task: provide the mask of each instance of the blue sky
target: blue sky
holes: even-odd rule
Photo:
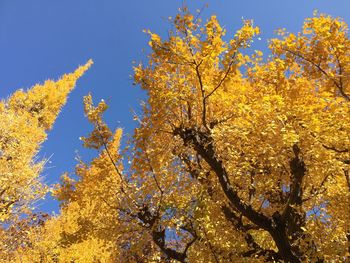
[[[145,94],[137,87],[132,86],[132,61],[144,61],[146,57],[142,49],[147,48],[148,38],[141,30],[147,29],[165,36],[170,26],[166,18],[175,15],[178,9],[183,4],[183,0],[59,0],[0,0],[0,98],[5,98],[19,88],[28,88],[38,82],[42,82],[47,79],[56,79],[63,74],[73,71],[77,66],[83,64],[91,57],[96,63],[79,81],[49,136],[40,153],[41,157],[52,157],[43,174],[48,183],[55,183],[64,171],[74,172],[76,150],[84,157],[91,157],[94,153],[82,149],[79,137],[87,134],[91,128],[83,116],[82,97],[91,91],[97,101],[103,98],[111,105],[105,117],[111,127],[123,127],[126,133],[132,133],[136,123],[132,121],[131,109],[138,110],[140,101],[145,98]],[[242,18],[253,19],[262,31],[261,40],[255,43],[254,49],[266,50],[267,40],[273,36],[273,31],[284,26],[290,33],[299,31],[305,18],[311,16],[315,9],[336,16],[343,17],[348,24],[350,23],[350,1],[346,0],[293,0],[284,1],[278,0],[253,0],[249,1],[221,0],[212,1],[188,0],[187,5],[194,11],[208,4],[203,14],[203,18],[215,14],[228,32],[228,38],[241,24]],[[45,202],[41,203],[39,209],[47,211],[57,211],[57,203],[50,198]]]

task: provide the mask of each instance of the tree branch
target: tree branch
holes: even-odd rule
[[[191,144],[192,146],[197,152],[208,164],[217,176],[220,184],[223,190],[225,195],[229,200],[231,205],[239,211],[246,217],[255,224],[261,228],[267,230],[267,231],[271,230],[271,220],[263,214],[256,211],[249,205],[239,198],[238,194],[232,185],[228,177],[228,174],[221,160],[216,157],[214,148],[212,138],[205,133],[194,129],[188,128],[178,128],[174,130],[174,135],[179,135],[183,140],[185,144]]]
[[[297,57],[309,63],[313,66],[315,67],[323,74],[334,83],[334,84],[338,89],[342,96],[344,98],[348,101],[350,101],[350,97],[344,92],[342,85],[341,85],[324,70],[321,66],[317,64],[313,61],[305,57],[299,53],[288,49],[284,49],[284,51],[285,51],[292,54]]]

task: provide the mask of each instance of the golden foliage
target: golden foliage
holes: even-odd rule
[[[26,214],[30,216],[34,201],[44,197],[49,188],[42,183],[40,175],[46,160],[39,160],[37,154],[41,145],[47,137],[47,132],[51,129],[54,122],[62,107],[66,102],[68,94],[74,87],[77,80],[91,65],[93,61],[89,61],[86,65],[80,67],[72,74],[65,75],[59,80],[55,82],[50,80],[41,85],[38,84],[26,91],[18,90],[6,100],[0,103],[0,186],[0,220],[2,233],[6,233],[6,229],[5,225],[13,224]],[[7,248],[8,244],[0,241],[0,250],[8,252]]]
[[[52,260],[83,262],[162,262],[169,260],[184,262],[343,262],[350,259],[350,179],[349,175],[350,155],[350,125],[348,121],[350,100],[350,44],[347,25],[340,19],[321,14],[306,20],[302,33],[292,34],[279,30],[279,37],[270,41],[271,55],[264,61],[262,51],[247,52],[259,30],[251,21],[245,21],[229,42],[225,40],[225,32],[214,15],[204,25],[186,9],[173,20],[174,29],[166,40],[149,31],[151,52],[147,64],[135,67],[135,82],[148,92],[148,101],[144,103],[142,117],[134,116],[140,123],[127,150],[120,153],[121,130],[112,131],[101,117],[108,107],[103,100],[95,107],[90,94],[84,98],[85,115],[94,128],[89,136],[81,138],[85,147],[96,149],[100,154],[89,163],[79,162],[74,176],[64,175],[54,192],[61,205],[61,214],[46,220],[41,224],[29,224],[28,237],[32,245],[22,245],[15,253],[34,262],[44,254]],[[23,110],[23,117],[38,122],[34,129],[43,128],[42,134],[52,123],[52,119],[27,110],[33,106],[16,106],[18,101],[24,101],[20,92],[0,107],[6,114],[10,107]]]

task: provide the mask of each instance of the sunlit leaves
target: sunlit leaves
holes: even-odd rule
[[[349,104],[350,44],[347,26],[342,20],[321,14],[305,20],[303,32],[294,34],[282,29],[277,32],[279,37],[270,41],[271,56],[264,60],[262,51],[246,52],[260,31],[251,20],[243,21],[243,26],[228,41],[225,30],[214,15],[203,23],[185,8],[172,20],[174,27],[167,39],[149,31],[151,52],[147,63],[136,65],[134,79],[147,93],[148,101],[142,104],[143,115],[134,117],[139,123],[126,151],[120,151],[121,130],[112,131],[101,117],[108,107],[103,100],[94,106],[91,95],[84,97],[84,113],[93,127],[90,135],[81,138],[85,147],[97,150],[99,155],[89,162],[79,161],[74,175],[65,174],[53,192],[57,199],[61,201],[61,214],[46,221],[43,227],[29,227],[30,237],[36,245],[31,248],[23,245],[23,254],[30,256],[40,251],[64,261],[74,260],[78,262],[123,260],[127,262],[176,260],[182,262],[278,262],[322,262],[326,260],[346,261],[349,254],[350,206],[350,143]],[[32,131],[39,131],[36,140],[40,143],[45,137],[44,130],[51,127],[53,120],[45,110],[47,105],[34,88],[31,96],[19,90],[7,103],[0,103],[0,114],[6,116],[3,127],[15,125],[25,130],[27,120],[35,124]],[[22,135],[0,127],[3,131],[1,158],[14,165],[23,166],[21,162],[12,162],[12,152],[27,147],[35,154],[38,146],[22,144]],[[60,108],[50,99],[50,109]],[[46,89],[52,91],[53,84],[48,81]],[[17,112],[23,120],[16,119]],[[6,177],[0,179],[6,184]],[[16,112],[10,112],[11,106]]]
[[[6,237],[7,233],[11,236],[11,228],[16,228],[23,224],[22,219],[25,215],[30,216],[34,207],[34,202],[39,199],[44,197],[47,192],[48,187],[42,183],[41,174],[43,168],[45,164],[45,160],[40,160],[37,155],[41,145],[45,140],[47,136],[46,132],[52,128],[54,122],[62,107],[66,102],[69,93],[74,87],[76,82],[91,65],[93,61],[89,61],[86,65],[80,67],[74,72],[64,76],[56,82],[49,80],[42,85],[38,84],[26,91],[19,90],[9,97],[9,99],[0,103],[0,184],[0,216],[1,230]],[[16,241],[17,236],[13,235],[12,241],[5,241],[7,238],[1,239],[5,242],[13,242],[18,246],[22,246],[21,242]],[[10,253],[11,251],[3,247],[7,244],[0,241],[0,246],[4,253]]]

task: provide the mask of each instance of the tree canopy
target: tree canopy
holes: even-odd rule
[[[350,122],[350,43],[347,24],[341,19],[322,14],[316,14],[305,21],[302,32],[295,34],[279,29],[277,37],[269,42],[270,55],[264,57],[261,51],[252,49],[254,39],[259,33],[259,29],[248,19],[230,40],[214,15],[204,23],[185,8],[172,21],[174,26],[166,40],[149,30],[151,52],[146,63],[135,67],[134,82],[147,92],[147,100],[142,105],[142,112],[134,117],[139,124],[127,146],[121,149],[122,129],[111,130],[102,118],[108,107],[104,100],[95,105],[90,94],[84,97],[84,112],[93,130],[81,139],[85,147],[97,150],[98,154],[90,163],[79,160],[74,174],[65,173],[52,192],[61,205],[60,214],[56,216],[30,212],[31,202],[43,196],[47,187],[42,185],[39,179],[44,162],[34,159],[38,150],[74,83],[89,66],[91,62],[57,82],[49,81],[26,92],[18,91],[0,105],[0,197],[1,247],[0,258],[13,262],[333,262],[343,262],[350,259]]]

